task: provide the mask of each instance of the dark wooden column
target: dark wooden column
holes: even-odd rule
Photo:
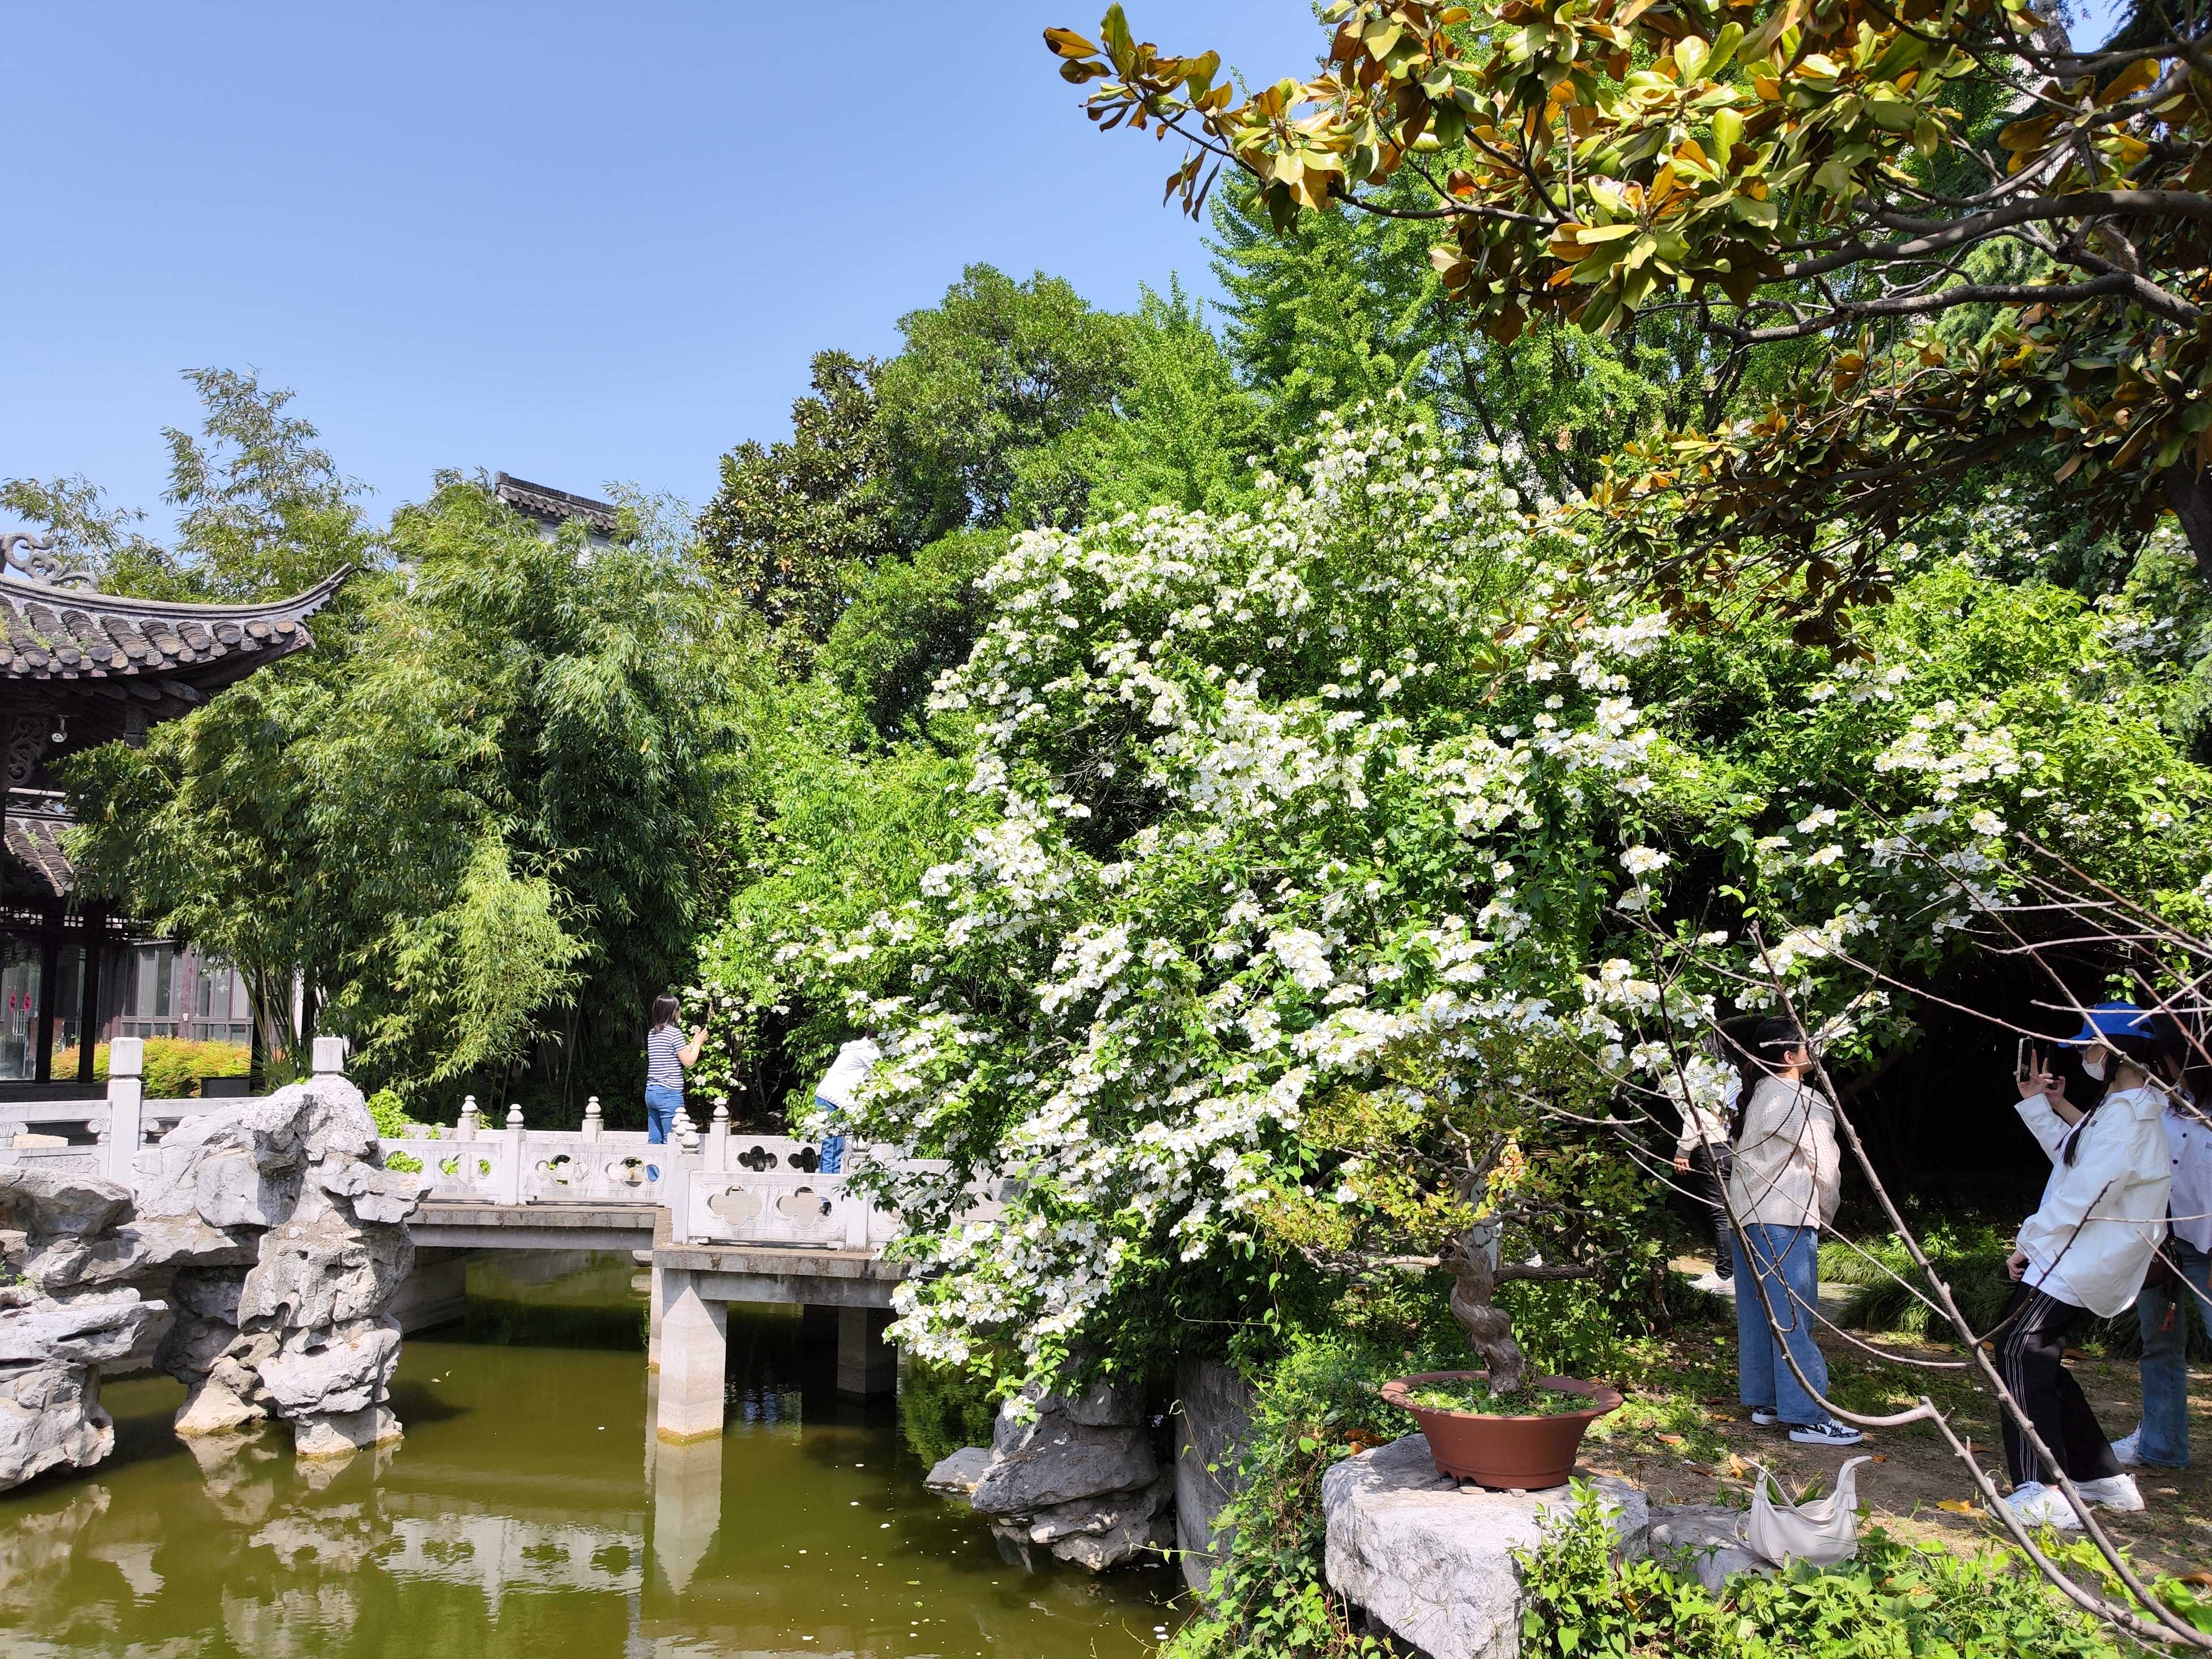
[[[94,1085],[95,1046],[99,1034],[100,981],[105,954],[102,948],[106,933],[106,911],[94,905],[84,912],[84,956],[81,981],[79,1062],[77,1082],[88,1091]]]
[[[34,1079],[42,1085],[52,1081],[53,1020],[57,1009],[60,949],[60,918],[58,908],[44,912],[39,991],[35,1001],[36,1031],[34,1050]]]

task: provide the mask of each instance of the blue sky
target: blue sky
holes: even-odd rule
[[[380,510],[422,495],[435,467],[500,470],[585,493],[618,479],[704,501],[720,453],[743,437],[781,435],[811,352],[829,344],[878,353],[895,347],[898,315],[936,301],[967,262],[1065,275],[1097,305],[1123,307],[1177,270],[1200,293],[1212,290],[1197,228],[1158,202],[1171,152],[1135,135],[1093,133],[1039,41],[1048,22],[1091,29],[1101,0],[947,0],[899,5],[395,3],[349,8],[107,0],[0,12],[0,60],[13,66],[8,103],[7,397],[0,404],[0,476],[83,475],[164,523],[161,426],[195,419],[183,368],[248,366],[297,394],[343,468],[373,487]],[[1217,46],[1231,64],[1267,77],[1308,66],[1322,36],[1297,0],[1133,0],[1136,27],[1171,50]],[[2100,39],[2112,0],[2096,0],[2081,35]]]
[[[890,349],[900,313],[935,301],[967,262],[1065,275],[1097,304],[1124,307],[1174,271],[1210,292],[1198,229],[1158,201],[1172,155],[1145,137],[1093,133],[1040,42],[1048,22],[1092,30],[1102,1],[963,0],[902,5],[392,3],[345,8],[106,1],[0,12],[0,60],[10,64],[5,189],[13,226],[4,284],[9,387],[0,407],[0,476],[84,475],[164,524],[162,424],[191,424],[197,406],[178,373],[204,364],[252,368],[292,389],[343,468],[373,487],[380,511],[422,494],[435,467],[501,470],[581,492],[624,479],[702,501],[714,489],[716,456],[742,437],[781,435],[816,349]],[[1167,48],[1215,47],[1269,76],[1309,65],[1321,34],[1294,0],[1135,0],[1132,21]]]

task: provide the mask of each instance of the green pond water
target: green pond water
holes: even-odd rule
[[[117,1450],[99,1468],[0,1495],[0,1653],[7,1658],[406,1656],[412,1659],[836,1656],[989,1655],[998,1659],[1139,1656],[1152,1650],[1181,1581],[1159,1568],[1093,1578],[1073,1568],[1010,1565],[980,1520],[923,1489],[924,1464],[902,1442],[892,1404],[841,1401],[832,1391],[833,1351],[803,1344],[796,1310],[732,1308],[728,1423],[721,1441],[667,1448],[650,1439],[641,1295],[627,1258],[601,1256],[471,1268],[467,1320],[408,1339],[392,1392],[405,1440],[341,1465],[295,1463],[282,1431],[220,1449],[178,1441],[168,1425],[182,1390],[167,1379],[111,1383],[102,1395],[117,1422]]]

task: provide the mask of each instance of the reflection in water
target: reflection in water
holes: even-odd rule
[[[795,1310],[732,1310],[730,1424],[723,1440],[673,1448],[653,1442],[638,1294],[624,1258],[526,1258],[471,1268],[469,1322],[408,1340],[394,1392],[405,1441],[343,1462],[295,1464],[280,1431],[182,1443],[167,1426],[181,1391],[166,1380],[111,1384],[105,1396],[118,1423],[116,1455],[97,1470],[0,1495],[0,1650],[12,1659],[391,1656],[464,1659],[829,1655],[859,1659],[975,1654],[1012,1659],[1145,1654],[1174,1583],[1160,1571],[1094,1581],[1072,1569],[1030,1574],[1004,1564],[980,1522],[926,1492],[888,1402],[864,1407],[834,1396],[830,1350],[805,1347]]]

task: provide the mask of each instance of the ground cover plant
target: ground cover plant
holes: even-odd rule
[[[1594,1403],[1588,1395],[1535,1382],[1508,1394],[1495,1391],[1486,1379],[1472,1378],[1447,1382],[1428,1382],[1406,1391],[1407,1402],[1426,1408],[1476,1413],[1545,1416],[1566,1414],[1589,1410]]]

